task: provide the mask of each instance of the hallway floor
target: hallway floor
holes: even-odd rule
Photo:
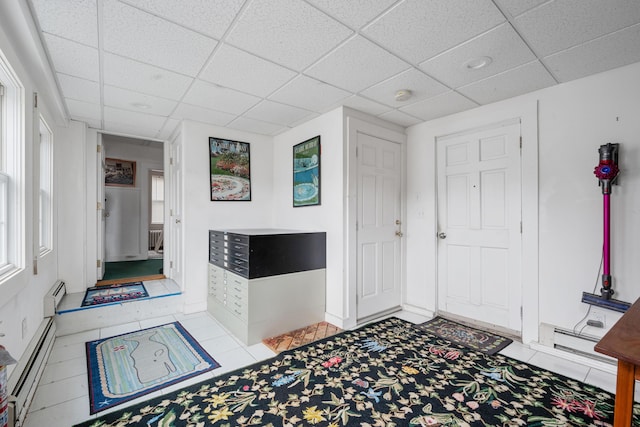
[[[231,334],[206,311],[188,315],[180,314],[155,318],[137,322],[91,330],[57,338],[36,392],[25,422],[26,427],[56,426],[66,427],[98,416],[169,392],[203,380],[210,379],[235,369],[273,357],[274,353],[261,343],[250,346],[244,345]],[[198,376],[94,415],[89,415],[89,398],[85,352],[85,342],[147,328],[178,320],[213,358],[220,363],[221,367]],[[602,388],[610,392],[615,391],[615,375],[579,364],[532,349],[518,342],[514,342],[500,352],[514,358]],[[392,315],[416,323],[421,323],[429,319],[407,312],[399,312]]]

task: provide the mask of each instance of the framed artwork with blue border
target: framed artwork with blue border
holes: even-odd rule
[[[320,137],[319,135],[293,146],[293,207],[313,206],[321,204],[321,150]]]
[[[251,201],[250,155],[250,143],[225,139],[210,137],[209,142],[210,176],[210,193],[211,201]]]

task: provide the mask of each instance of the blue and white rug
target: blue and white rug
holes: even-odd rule
[[[108,304],[119,304],[126,301],[148,297],[149,295],[142,282],[132,282],[128,283],[109,285],[104,285],[93,287],[87,289],[81,307]]]
[[[109,338],[86,342],[86,348],[90,396],[90,413],[93,414],[216,368],[220,366],[194,339],[178,321],[167,324]]]

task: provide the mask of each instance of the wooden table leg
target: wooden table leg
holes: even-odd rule
[[[635,365],[630,363],[619,360],[618,365],[616,390],[614,414],[614,427],[627,427],[631,426],[632,413],[634,400],[635,378]]]

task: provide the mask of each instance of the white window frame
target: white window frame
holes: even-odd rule
[[[0,50],[0,83],[3,88],[1,112],[0,139],[0,149],[3,153],[0,157],[0,170],[4,200],[0,200],[0,205],[6,206],[3,210],[4,220],[4,230],[0,240],[4,258],[0,264],[0,284],[4,283],[15,274],[24,268],[24,256],[25,234],[24,221],[25,213],[24,177],[25,141],[25,90],[19,79],[2,52]]]
[[[53,132],[42,116],[39,116],[39,134],[40,138],[39,149],[39,166],[40,170],[39,177],[39,238],[39,257],[43,256],[52,250],[53,242],[53,159],[52,153],[53,147]]]
[[[150,225],[154,225],[156,226],[164,224],[164,205],[165,201],[164,196],[164,187],[165,183],[164,178],[164,173],[161,171],[152,170],[149,188],[150,188],[150,201],[151,199],[150,208]],[[154,222],[153,219],[154,206],[154,202],[159,202],[162,202],[163,206],[162,210],[163,216],[162,220]],[[158,195],[156,193],[154,196],[154,181],[156,177],[162,178],[162,190],[161,199],[154,197]]]

